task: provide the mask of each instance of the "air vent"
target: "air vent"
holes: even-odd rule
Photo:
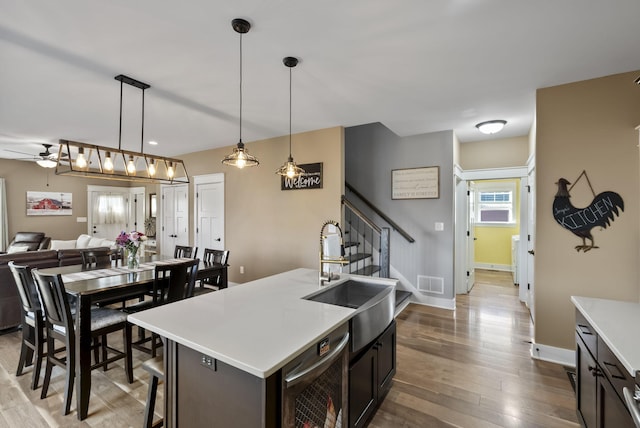
[[[418,274],[418,290],[423,293],[444,294],[444,278],[440,277],[424,276]]]

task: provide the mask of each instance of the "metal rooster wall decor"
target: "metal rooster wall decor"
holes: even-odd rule
[[[586,252],[594,248],[600,248],[595,246],[593,237],[591,233],[592,228],[598,226],[605,229],[620,214],[619,210],[624,212],[624,203],[620,195],[611,191],[607,191],[596,195],[585,171],[583,171],[571,187],[567,189],[567,185],[571,184],[568,180],[561,178],[557,181],[558,190],[555,196],[553,207],[553,215],[556,221],[563,227],[582,239],[582,244],[575,247],[576,250]],[[584,208],[577,208],[572,205],[570,201],[570,191],[580,179],[583,175],[586,179],[593,194],[594,198],[590,205]],[[588,238],[590,244],[585,243]]]

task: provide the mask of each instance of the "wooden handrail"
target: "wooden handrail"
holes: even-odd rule
[[[345,182],[345,187],[354,194],[361,200],[379,216],[386,221],[389,225],[409,242],[412,243],[416,240],[410,235],[396,223],[381,211],[359,192],[352,186],[347,182]],[[344,195],[343,198],[344,201]]]

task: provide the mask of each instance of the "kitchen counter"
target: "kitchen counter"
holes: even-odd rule
[[[266,378],[273,374],[311,345],[348,320],[357,313],[354,309],[306,300],[302,298],[319,290],[318,271],[311,269],[296,269],[290,271],[141,312],[128,317],[129,321],[153,332],[260,378]],[[393,285],[397,281],[383,278],[361,277],[367,281]],[[355,277],[343,274],[341,279],[324,287],[328,288]]]
[[[610,349],[624,366],[632,377],[640,370],[640,344],[634,337],[634,327],[640,325],[640,304],[631,302],[575,296],[571,296],[571,301],[579,311],[593,327]]]

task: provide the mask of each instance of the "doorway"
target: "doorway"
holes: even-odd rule
[[[94,237],[115,240],[122,230],[127,232],[135,230],[143,231],[145,211],[145,187],[139,187],[130,188],[126,187],[98,186],[87,185],[88,197],[87,234]]]
[[[467,272],[475,264],[468,246],[474,245],[473,233],[466,234],[470,231],[460,223],[469,224],[471,212],[477,213],[477,207],[471,207],[477,198],[463,202],[471,192],[469,191],[470,183],[484,180],[519,179],[519,210],[520,214],[519,235],[523,240],[524,245],[519,245],[517,256],[519,261],[525,261],[518,270],[516,281],[522,285],[519,290],[519,299],[529,306],[534,295],[527,290],[528,271],[533,269],[532,260],[527,257],[527,239],[530,235],[529,230],[529,217],[530,209],[528,205],[530,201],[528,190],[529,171],[527,167],[505,168],[480,170],[456,171],[456,204],[455,208],[457,223],[455,230],[456,240],[455,258],[457,265],[455,269],[456,273],[456,294],[467,294],[471,286],[466,284]],[[470,234],[473,239],[466,239]],[[474,216],[473,220],[478,220]]]

